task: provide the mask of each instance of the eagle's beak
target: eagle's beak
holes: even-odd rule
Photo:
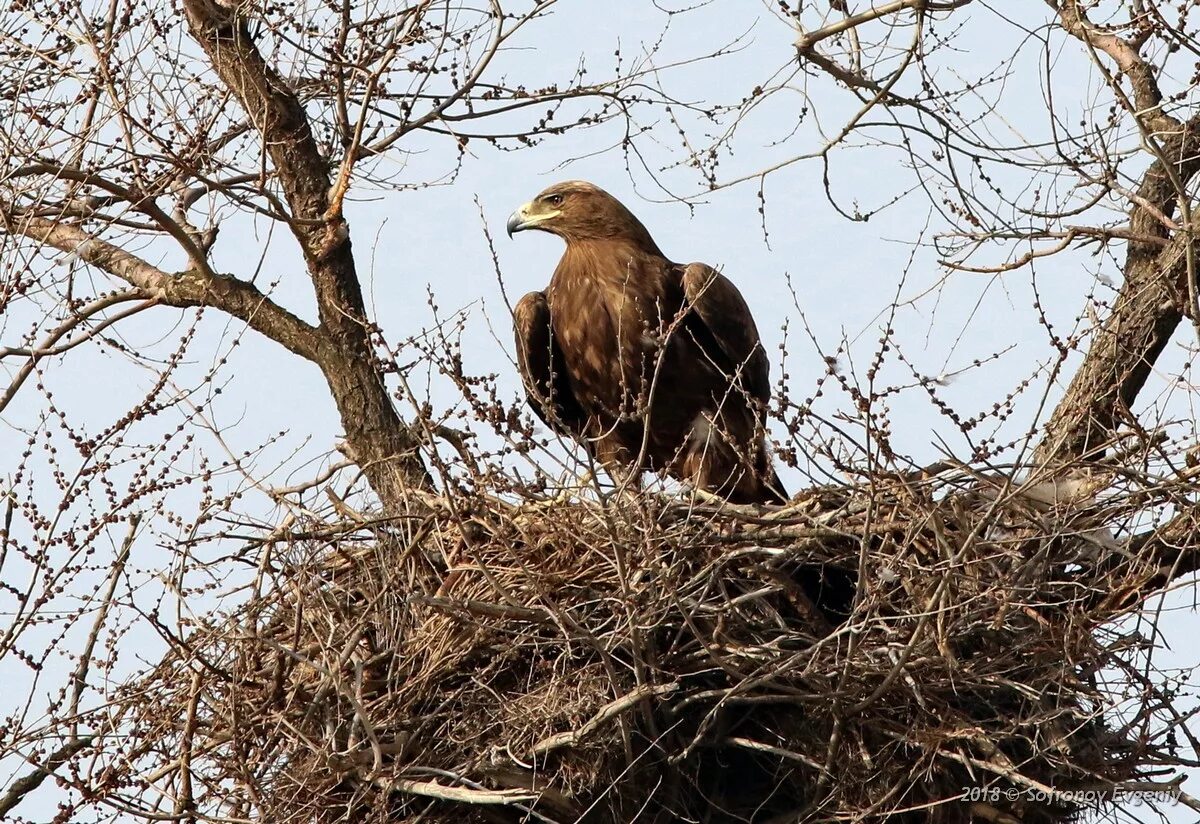
[[[510,238],[517,232],[530,228],[531,222],[527,216],[529,209],[532,204],[527,203],[512,213],[509,218],[506,225],[507,233]]]
[[[544,228],[543,224],[561,215],[561,210],[556,209],[548,210],[545,205],[535,201],[524,204],[509,217],[506,227],[510,239],[514,233],[530,229],[540,229],[553,232],[553,230]]]

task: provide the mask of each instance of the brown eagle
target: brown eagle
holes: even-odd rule
[[[569,181],[553,185],[513,213],[507,224],[508,234],[533,228],[559,235],[567,245],[547,288],[524,296],[513,310],[517,361],[530,404],[547,425],[578,440],[613,476],[659,470],[737,503],[784,502],[787,496],[774,470],[764,440],[764,418],[769,396],[768,360],[746,301],[731,281],[704,263],[678,264],[666,258],[642,223],[617,199],[589,182]]]

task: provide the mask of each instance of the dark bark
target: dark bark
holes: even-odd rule
[[[70,740],[47,758],[45,762],[26,775],[14,781],[0,799],[0,821],[28,795],[35,790],[60,767],[93,742],[93,736],[84,736]]]
[[[1151,254],[1143,249],[1130,248],[1123,286],[1110,314],[1098,332],[1084,360],[1050,419],[1034,459],[1039,465],[1060,464],[1080,459],[1093,460],[1098,458],[1141,391],[1155,363],[1180,323],[1187,298],[1186,233],[1182,233],[1162,254]]]
[[[380,372],[374,364],[363,298],[355,267],[348,227],[330,196],[331,180],[329,163],[315,142],[304,107],[282,77],[264,61],[253,41],[245,20],[233,11],[209,0],[184,0],[190,30],[226,87],[234,94],[260,134],[290,211],[290,227],[303,251],[316,299],[320,323],[316,362],[322,370],[340,414],[349,451],[388,510],[403,507],[407,487],[428,487],[432,484],[417,451],[420,438],[397,414]]]
[[[1112,312],[1098,332],[1084,361],[1047,424],[1045,435],[1034,456],[1040,466],[1098,459],[1145,384],[1152,369],[1187,311],[1189,306],[1188,257],[1194,226],[1180,227],[1165,248],[1131,239],[1124,268],[1124,283]],[[1091,23],[1077,2],[1065,2],[1058,7],[1061,26],[1086,46],[1099,64],[1105,54],[1120,71],[1114,75],[1101,66],[1117,99],[1133,115],[1154,158],[1131,204],[1130,237],[1167,239],[1171,233],[1165,222],[1175,215],[1187,181],[1200,170],[1200,119],[1181,121],[1166,112],[1153,67],[1142,58],[1138,42],[1124,39]]]
[[[1092,24],[1079,4],[1070,0],[1058,6],[1062,27],[1085,45],[1097,60],[1104,53],[1116,64],[1119,74],[1108,74],[1108,82],[1122,105],[1136,118],[1144,143],[1155,158],[1131,202],[1130,238],[1169,238],[1166,247],[1131,239],[1124,268],[1124,282],[1111,313],[1101,327],[1085,359],[1051,417],[1034,459],[1044,467],[1100,458],[1122,421],[1132,421],[1131,409],[1152,370],[1183,318],[1194,313],[1195,244],[1196,220],[1173,229],[1167,223],[1179,212],[1181,199],[1188,198],[1188,184],[1200,171],[1200,115],[1183,122],[1166,111],[1154,68],[1140,54],[1141,41],[1126,39]],[[1131,539],[1128,553],[1113,554],[1099,572],[1112,572],[1115,580],[1131,580],[1121,572],[1132,572],[1133,589],[1096,591],[1096,602],[1139,603],[1177,580],[1200,570],[1197,508],[1185,504],[1174,518],[1156,530]]]

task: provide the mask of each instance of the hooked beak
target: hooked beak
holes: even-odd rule
[[[536,223],[536,218],[529,218],[529,212],[533,210],[533,203],[526,203],[509,216],[509,222],[505,228],[509,230],[509,237],[520,231],[528,229]]]
[[[514,233],[530,229],[540,229],[544,223],[562,214],[560,210],[546,211],[544,206],[540,206],[534,202],[529,202],[522,206],[510,215],[506,225],[507,232],[510,238]]]
[[[511,214],[508,219],[506,226],[507,233],[510,238],[517,232],[521,231],[529,227],[525,217],[525,211],[528,205],[528,203]]]

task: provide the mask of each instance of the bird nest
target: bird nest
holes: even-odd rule
[[[180,775],[174,785],[189,809],[271,821],[783,822],[838,819],[1039,822],[1069,818],[1130,781],[1143,781],[1167,744],[1134,723],[1114,724],[1102,673],[1137,661],[1137,638],[1113,628],[1155,572],[1119,553],[1107,528],[1123,504],[1073,500],[1067,508],[1008,483],[961,468],[932,477],[874,479],[870,485],[814,489],[784,508],[769,511],[646,495],[584,501],[511,502],[488,496],[415,499],[406,517],[273,537],[280,548],[260,566],[254,596],[231,614],[204,623],[127,695],[137,740],[148,741],[138,781]]]

